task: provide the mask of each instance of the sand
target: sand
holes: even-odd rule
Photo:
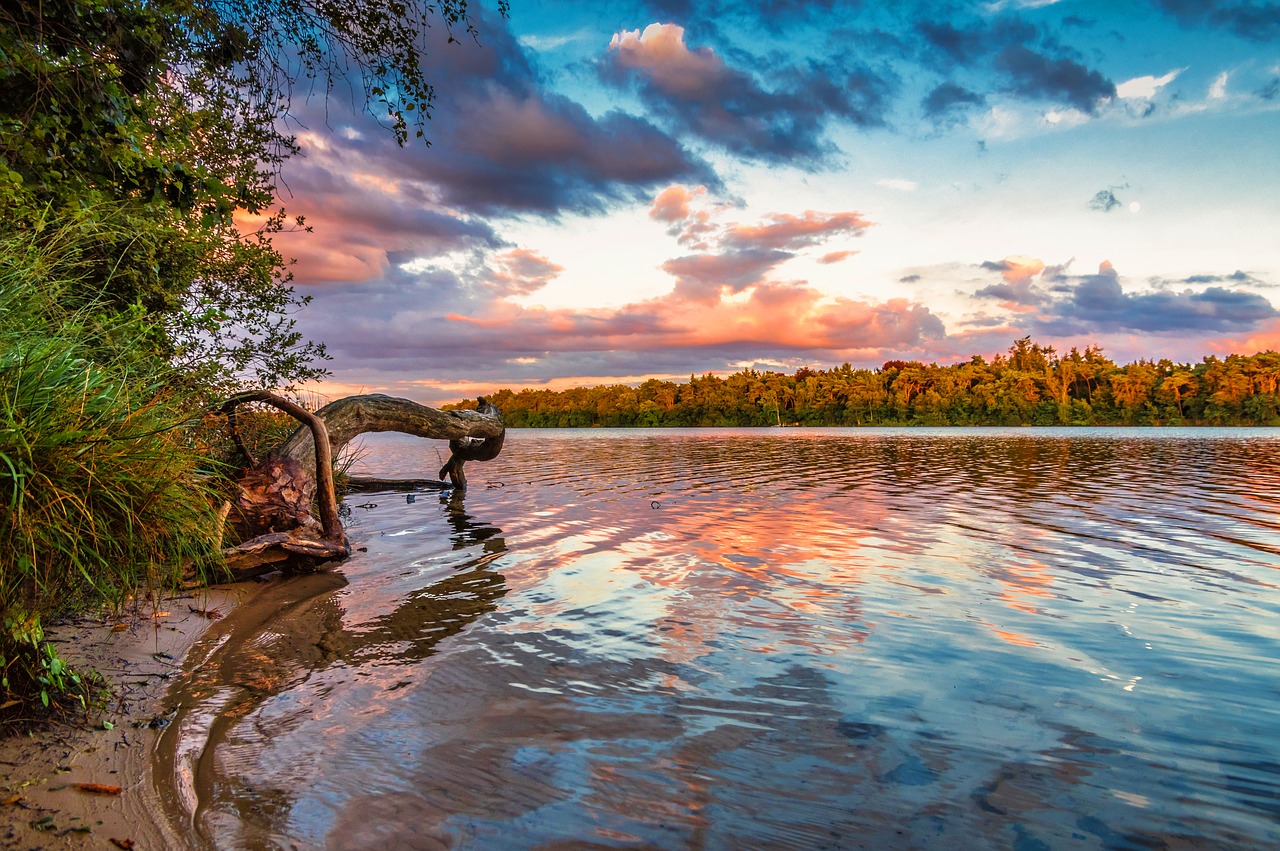
[[[46,630],[62,656],[76,667],[101,671],[114,692],[105,711],[79,723],[54,725],[31,734],[0,738],[0,848],[119,848],[160,849],[188,847],[193,840],[167,823],[153,779],[155,743],[173,708],[163,705],[170,684],[179,676],[185,655],[211,624],[258,591],[253,582],[196,591],[128,606],[121,615],[79,618]],[[76,784],[96,784],[121,790],[90,791]]]

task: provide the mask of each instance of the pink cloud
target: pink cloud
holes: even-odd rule
[[[533,250],[527,249],[514,249],[494,257],[491,266],[491,274],[487,282],[492,287],[502,296],[519,295],[526,295],[544,287],[562,271],[563,267],[550,261]]]
[[[824,265],[831,265],[842,261],[859,253],[858,251],[850,250],[830,252],[817,259],[817,262]]]
[[[710,99],[717,94],[722,80],[729,72],[724,63],[709,47],[689,50],[684,41],[684,28],[678,25],[654,23],[642,30],[623,31],[614,35],[609,46],[618,65],[629,70],[639,70],[646,74],[655,88],[669,95],[687,100],[698,101]]]
[[[693,189],[676,184],[659,193],[650,209],[650,218],[671,223],[668,231],[679,243],[703,252],[670,259],[662,265],[663,270],[677,278],[676,293],[681,297],[703,301],[716,299],[722,292],[736,293],[761,282],[779,265],[794,256],[794,252],[834,237],[858,237],[873,225],[861,213],[853,211],[832,212],[806,211],[802,214],[772,213],[756,224],[720,224],[712,221],[710,209],[693,207],[695,200],[706,193],[704,186]],[[826,254],[819,262],[831,263],[848,258],[858,252],[846,250]]]
[[[799,216],[780,213],[771,215],[767,221],[756,225],[733,225],[728,228],[723,238],[724,242],[731,245],[783,249],[792,249],[809,246],[832,236],[840,235],[859,236],[873,225],[858,212],[823,213],[810,210]]]
[[[688,297],[678,289],[665,296],[613,310],[549,310],[541,307],[525,308],[509,304],[492,306],[481,315],[448,314],[449,321],[485,338],[469,341],[506,351],[535,339],[548,351],[568,352],[622,348],[638,351],[748,347],[758,349],[864,351],[918,347],[944,336],[943,323],[924,305],[897,298],[884,302],[829,297],[814,288],[798,284],[773,283],[756,285],[740,294],[723,293],[702,299]]]
[[[1004,268],[1001,273],[1005,280],[1011,284],[1026,284],[1034,277],[1041,274],[1045,270],[1046,266],[1042,260],[1023,255],[1013,255],[1005,258],[1003,262]]]
[[[649,213],[650,217],[656,220],[671,223],[681,222],[690,217],[690,206],[695,197],[706,195],[706,186],[698,186],[692,189],[680,184],[675,184],[660,192],[655,198]]]

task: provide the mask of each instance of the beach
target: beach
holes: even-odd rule
[[[49,627],[47,633],[60,655],[80,671],[97,670],[106,678],[112,692],[105,707],[83,718],[0,739],[0,848],[127,848],[150,849],[181,847],[189,843],[166,821],[153,778],[153,748],[173,708],[164,704],[169,686],[181,675],[184,658],[209,627],[253,595],[260,586],[252,582],[131,601],[120,612],[81,616]]]

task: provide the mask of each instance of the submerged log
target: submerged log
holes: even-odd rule
[[[499,410],[481,397],[476,411],[444,411],[407,400],[376,394],[348,397],[332,402],[313,414],[287,400],[266,391],[253,391],[232,397],[222,407],[232,435],[247,464],[238,478],[240,492],[228,519],[243,543],[223,550],[224,562],[238,579],[282,567],[311,569],[326,561],[346,558],[351,550],[340,521],[333,478],[333,457],[361,433],[394,431],[429,438],[450,440],[451,457],[440,472],[459,491],[466,489],[464,462],[490,460],[500,454],[506,433]],[[251,402],[270,404],[304,424],[258,463],[241,441],[236,425],[236,408]],[[317,503],[318,519],[312,515],[313,502]]]

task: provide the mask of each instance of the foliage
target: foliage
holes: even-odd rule
[[[142,313],[106,319],[90,306],[74,311],[65,308],[68,292],[85,286],[79,240],[62,232],[39,245],[35,239],[16,237],[0,244],[0,614],[7,622],[0,643],[6,669],[27,670],[26,685],[49,695],[78,690],[84,683],[41,643],[40,618],[95,602],[118,603],[139,588],[171,587],[188,570],[211,567],[221,525],[197,473],[203,457],[184,439],[188,416],[170,387],[171,370],[135,341],[154,340],[158,335]],[[65,250],[55,255],[47,246],[60,244]]]
[[[565,390],[502,390],[489,395],[511,427],[611,427],[812,425],[817,426],[904,425],[953,426],[1000,425],[1280,425],[1280,353],[1269,351],[1249,356],[1207,357],[1198,365],[1143,360],[1120,367],[1095,346],[1060,354],[1027,338],[1015,341],[1007,355],[998,355],[989,362],[979,355],[953,366],[890,360],[879,369],[854,369],[848,364],[829,370],[802,368],[793,375],[745,369],[724,379],[708,374],[681,384],[653,379],[636,387],[617,385]],[[468,399],[452,407],[471,408],[475,403]]]
[[[46,713],[69,714],[76,711],[86,712],[103,701],[106,693],[104,679],[96,672],[82,673],[74,669],[60,656],[52,643],[46,641],[39,616],[11,612],[4,615],[0,635],[0,712],[12,717],[34,708]]]

